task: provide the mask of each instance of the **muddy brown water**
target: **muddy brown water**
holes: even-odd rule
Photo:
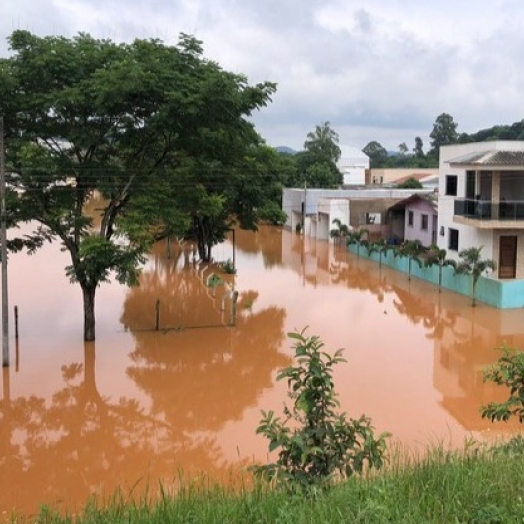
[[[307,328],[307,333],[320,336],[328,351],[342,347],[348,363],[340,365],[334,374],[342,408],[351,416],[369,415],[378,431],[391,431],[393,440],[416,450],[437,443],[460,448],[466,438],[487,439],[512,431],[515,426],[493,425],[479,416],[479,405],[505,396],[503,391],[482,381],[482,370],[498,358],[501,344],[524,348],[524,310],[500,311],[481,304],[473,309],[468,298],[435,287],[356,256],[326,242],[306,239],[278,228],[263,227],[258,233],[235,231],[236,278],[221,275],[227,283],[214,289],[206,284],[218,268],[193,264],[192,255],[164,242],[156,246],[143,272],[140,286],[131,289],[115,284],[100,286],[97,296],[97,342],[83,344],[80,288],[67,282],[63,269],[68,257],[54,243],[33,256],[15,255],[9,261],[10,304],[20,309],[20,339],[15,343],[11,324],[11,366],[3,371],[0,411],[0,512],[4,517],[13,511],[33,515],[43,503],[71,513],[83,506],[88,496],[109,497],[118,488],[124,497],[154,496],[160,480],[168,489],[198,475],[228,483],[251,462],[267,460],[267,443],[255,433],[262,409],[280,411],[286,396],[285,384],[274,381],[278,370],[291,362],[291,345],[285,333]],[[213,250],[216,261],[234,258],[231,239]],[[239,296],[235,315],[227,292],[233,285]],[[157,308],[159,330],[154,332]]]

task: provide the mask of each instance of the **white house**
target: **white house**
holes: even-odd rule
[[[388,188],[319,189],[283,188],[282,208],[287,216],[285,227],[294,231],[298,229],[306,236],[322,240],[329,239],[329,233],[333,227],[333,220],[337,219],[350,228],[366,227],[370,232],[379,232],[385,234],[389,228],[386,223],[387,209],[398,201],[404,199],[413,194],[432,194],[432,189],[420,189],[416,190]]]
[[[524,141],[495,141],[452,145],[440,147],[439,182],[439,220],[438,245],[448,251],[448,258],[459,259],[458,254],[462,249],[483,246],[482,258],[492,258],[498,265],[492,276],[501,279],[524,279]]]
[[[365,185],[365,174],[367,169],[369,169],[369,157],[359,149],[355,147],[344,145],[340,145],[341,153],[341,157],[337,163],[337,166],[343,175],[343,185]]]

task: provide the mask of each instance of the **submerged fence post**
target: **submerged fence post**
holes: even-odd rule
[[[231,321],[230,325],[236,325],[236,311],[238,295],[239,295],[238,291],[234,291],[232,296],[231,311]]]
[[[160,305],[160,301],[158,298],[155,305],[155,331],[159,331],[160,315],[160,311],[159,309]]]
[[[18,319],[18,306],[15,305],[14,308],[15,326],[15,339],[18,340],[19,338]]]

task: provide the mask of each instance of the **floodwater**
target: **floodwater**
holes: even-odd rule
[[[274,380],[279,369],[291,363],[292,349],[286,333],[307,328],[307,334],[320,336],[328,351],[343,347],[347,363],[339,365],[334,376],[343,411],[354,417],[367,414],[378,431],[392,432],[392,440],[416,450],[435,443],[461,447],[465,438],[487,439],[513,429],[484,420],[479,415],[480,404],[504,398],[504,392],[482,380],[482,368],[498,359],[500,345],[524,348],[524,310],[500,311],[484,305],[472,309],[468,298],[443,290],[350,254],[334,244],[306,239],[278,228],[264,227],[257,233],[241,231],[213,251],[216,260],[236,259],[237,277],[223,276],[225,284],[214,288],[206,285],[218,268],[194,264],[191,254],[165,242],[157,245],[144,270],[139,287],[130,289],[116,284],[102,284],[97,295],[97,343],[82,343],[81,288],[68,282],[62,270],[68,261],[58,244],[48,245],[34,256],[13,255],[9,262],[10,305],[19,309],[19,339],[16,343],[11,322],[11,366],[3,370],[0,410],[0,511],[4,517],[13,511],[34,515],[41,503],[72,512],[82,507],[88,496],[110,497],[118,487],[124,497],[156,493],[160,481],[168,488],[202,473],[210,479],[227,482],[251,462],[267,460],[267,442],[255,433],[262,409],[280,411],[286,396],[286,384]],[[240,293],[235,311],[228,291],[233,288]]]

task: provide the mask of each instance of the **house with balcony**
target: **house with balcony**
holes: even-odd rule
[[[458,254],[462,249],[483,246],[482,254],[484,258],[492,258],[497,264],[497,269],[489,276],[501,280],[524,280],[524,141],[492,141],[484,142],[448,145],[440,148],[439,178],[439,210],[438,246],[447,250],[448,258],[459,259]]]

